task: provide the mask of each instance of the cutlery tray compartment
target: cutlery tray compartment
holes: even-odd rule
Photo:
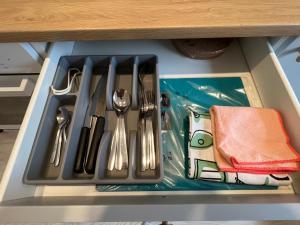
[[[73,111],[76,100],[76,96],[72,96],[68,95],[64,96],[55,96],[51,95],[48,100],[46,109],[48,109],[44,113],[40,128],[37,135],[32,151],[32,156],[30,159],[29,164],[27,169],[27,173],[26,182],[36,181],[38,182],[41,180],[54,180],[58,178],[61,170],[61,162],[57,167],[50,163],[52,151],[54,147],[57,133],[59,128],[56,117],[60,107],[64,105],[69,112],[70,120],[72,125]],[[60,161],[65,153],[66,146],[67,147],[70,134],[70,122],[66,129],[67,137],[67,143],[63,144],[61,154]]]
[[[81,111],[78,111],[78,105],[82,106],[83,98],[81,93],[85,92],[88,87],[87,81],[80,82],[79,90],[76,92],[63,95],[54,95],[50,87],[48,87],[49,94],[46,105],[39,127],[23,178],[24,183],[33,184],[55,184],[60,182],[65,160],[65,157],[69,148],[74,141],[74,130],[78,129],[78,123],[76,121],[84,115]],[[57,89],[64,89],[67,85],[68,68],[77,68],[82,71],[82,74],[87,74],[83,77],[89,78],[91,76],[90,67],[90,60],[83,57],[62,57],[55,72],[55,76],[52,86]],[[60,157],[60,162],[57,167],[50,163],[52,154],[56,140],[58,129],[57,115],[61,106],[65,106],[69,112],[70,120],[66,129],[67,138],[66,142],[62,145]]]
[[[82,71],[79,89],[77,92],[59,96],[53,94],[49,87],[49,91],[48,102],[44,112],[30,157],[25,172],[23,180],[25,184],[37,184],[60,185],[76,184],[80,185],[85,184],[116,184],[147,183],[159,183],[163,177],[163,170],[161,149],[160,124],[160,102],[159,79],[157,72],[157,57],[153,55],[130,56],[67,56],[61,57],[58,65],[53,83],[54,88],[58,89],[67,87],[67,74],[69,68],[77,68]],[[99,79],[100,75],[108,75],[107,82],[103,87],[105,86],[106,104],[104,133],[100,142],[98,150],[95,170],[95,174],[79,173],[75,173],[74,168],[79,141],[81,129],[84,125],[85,118],[89,103],[89,99]],[[154,170],[147,170],[141,173],[140,164],[140,145],[139,122],[140,114],[138,72],[142,65],[146,64],[145,74],[143,77],[143,82],[146,90],[153,90],[155,97],[155,108],[152,115],[154,133],[156,162],[156,166]],[[112,136],[116,126],[117,116],[113,108],[112,98],[114,91],[119,88],[126,89],[130,95],[130,106],[125,116],[125,124],[127,137],[128,159],[128,168],[119,171],[115,169],[111,171],[107,170],[108,159],[110,152]],[[69,127],[67,142],[62,150],[59,167],[55,167],[49,164],[57,129],[54,125],[56,124],[56,115],[58,107],[65,104],[71,104],[69,99],[72,99],[72,103],[73,107],[72,112],[73,115]]]

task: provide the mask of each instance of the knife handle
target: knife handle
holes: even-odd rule
[[[102,138],[104,131],[105,122],[105,118],[103,117],[96,117],[95,115],[96,119],[91,121],[97,124],[95,124],[95,128],[93,134],[90,134],[94,136],[92,136],[92,140],[87,158],[85,166],[85,171],[89,174],[94,174],[97,157],[98,150],[101,138]]]
[[[84,161],[88,146],[88,142],[89,138],[90,128],[86,127],[82,127],[77,151],[76,159],[74,168],[74,172],[76,173],[80,173],[84,172]]]

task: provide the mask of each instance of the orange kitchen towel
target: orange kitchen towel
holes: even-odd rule
[[[220,170],[230,172],[266,173],[282,173],[298,171],[300,168],[297,162],[300,161],[300,156],[290,144],[288,136],[284,128],[280,114],[274,109],[243,107],[213,106],[210,110],[212,121],[212,127],[214,142],[214,152],[216,161]]]

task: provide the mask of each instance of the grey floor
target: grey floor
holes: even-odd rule
[[[272,221],[274,222],[267,221],[263,221],[259,222],[255,221],[225,221],[203,222],[195,221],[193,222],[175,221],[170,222],[170,224],[177,225],[296,225],[300,225],[300,221],[296,221],[292,222],[288,221]],[[0,180],[2,176],[7,162],[10,154],[18,132],[17,130],[4,130],[4,132],[0,133]],[[162,222],[116,222],[114,223],[70,223],[65,224],[61,223],[56,223],[55,225],[84,225],[158,225]],[[30,225],[50,225],[50,223],[30,223]],[[21,225],[26,223],[7,223],[5,224],[17,225]],[[0,220],[1,222],[1,217]]]

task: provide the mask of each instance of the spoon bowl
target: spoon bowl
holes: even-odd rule
[[[130,97],[127,90],[123,89],[118,89],[114,92],[113,97],[113,106],[116,111],[120,114],[124,114],[128,110],[130,103]]]
[[[69,119],[69,113],[66,107],[62,106],[58,108],[60,112],[60,114],[56,117],[61,116],[63,119],[63,121],[68,121]]]

